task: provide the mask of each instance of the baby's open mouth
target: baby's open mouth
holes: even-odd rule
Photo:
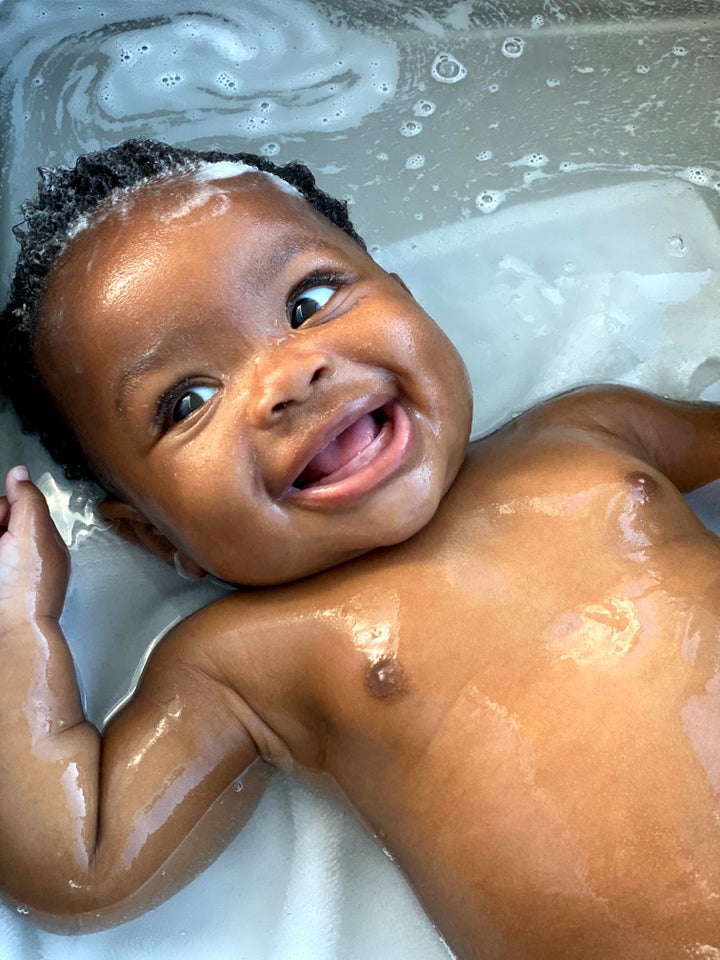
[[[295,489],[303,490],[315,485],[324,485],[338,482],[364,465],[369,456],[384,445],[383,432],[388,433],[391,427],[390,420],[385,405],[360,417],[343,430],[312,458],[292,484]]]

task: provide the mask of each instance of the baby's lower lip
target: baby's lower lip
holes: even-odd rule
[[[380,485],[398,469],[409,451],[414,433],[412,421],[399,402],[391,401],[372,413],[378,426],[376,435],[337,469],[315,480],[310,469],[308,482],[303,480],[306,470],[285,493],[294,500],[311,503],[326,504],[348,502],[363,496]],[[359,420],[347,428],[348,434],[363,434]],[[322,455],[316,459],[322,462]]]

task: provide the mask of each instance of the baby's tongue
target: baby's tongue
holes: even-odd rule
[[[343,431],[312,459],[296,482],[296,486],[305,486],[317,482],[339,470],[370,444],[375,438],[381,429],[371,414],[366,414]]]

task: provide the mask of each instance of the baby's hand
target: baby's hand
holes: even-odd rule
[[[27,468],[17,465],[8,472],[6,480],[6,497],[0,497],[0,633],[21,623],[36,622],[43,618],[58,619],[62,611],[69,574],[69,558],[67,549],[52,520],[44,496],[30,480]]]

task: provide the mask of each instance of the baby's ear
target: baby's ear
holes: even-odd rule
[[[154,554],[170,565],[177,562],[178,553],[173,543],[152,524],[138,509],[119,500],[108,499],[99,504],[98,511],[102,519],[106,521],[112,530],[127,541],[140,546]],[[188,574],[194,578],[203,576],[206,572],[188,559],[182,556],[181,561]]]
[[[98,512],[102,519],[106,521],[112,530],[125,540],[148,550],[168,563],[172,563],[175,550],[174,545],[136,508],[121,501],[113,499],[107,499],[99,505]]]

